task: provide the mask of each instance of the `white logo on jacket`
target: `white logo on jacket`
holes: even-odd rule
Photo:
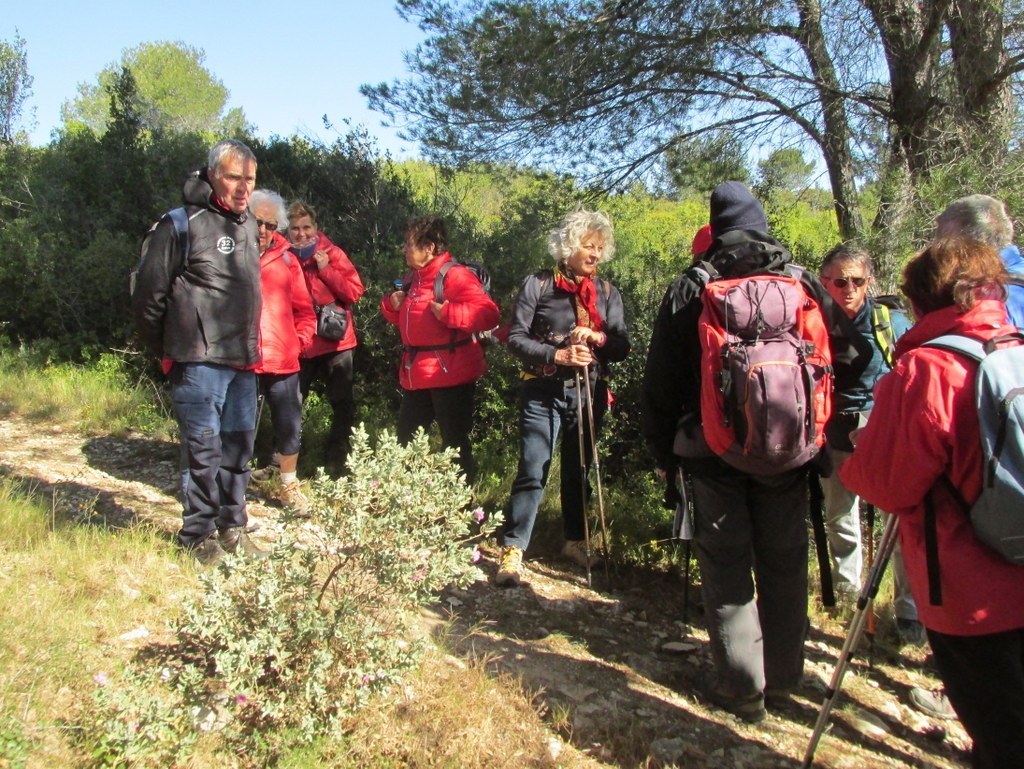
[[[218,239],[216,246],[217,251],[226,255],[234,253],[236,246],[236,242],[230,237],[224,236]]]

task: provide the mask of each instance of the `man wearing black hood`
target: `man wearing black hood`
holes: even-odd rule
[[[259,360],[259,322],[261,306],[259,238],[255,221],[248,213],[249,196],[254,189],[257,163],[253,152],[239,140],[223,140],[210,149],[206,168],[189,176],[183,194],[188,223],[183,232],[170,214],[161,219],[146,236],[131,301],[140,335],[149,350],[161,359],[171,382],[172,397],[181,436],[181,491],[184,513],[178,543],[204,564],[217,563],[227,551],[262,556],[245,534],[247,519],[245,495],[254,442],[257,386],[254,369]]]
[[[803,646],[807,625],[807,466],[772,475],[756,475],[735,469],[710,451],[703,439],[700,405],[701,347],[697,331],[704,281],[690,268],[668,288],[654,324],[643,381],[643,431],[660,470],[671,478],[682,460],[691,479],[696,513],[694,539],[702,577],[702,590],[716,673],[704,686],[707,699],[747,721],[756,723],[765,717],[765,702],[783,701],[802,679]],[[713,191],[710,202],[711,245],[703,257],[724,280],[758,274],[784,274],[799,280],[807,295],[824,307],[828,294],[812,274],[790,263],[791,254],[769,234],[764,210],[741,182],[724,182]]]

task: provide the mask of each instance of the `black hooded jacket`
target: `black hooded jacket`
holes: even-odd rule
[[[223,210],[212,202],[213,190],[204,171],[191,174],[184,186],[183,197],[189,220],[189,253],[186,267],[171,220],[164,216],[149,232],[143,242],[141,260],[132,299],[132,306],[140,335],[148,350],[160,358],[180,362],[202,362],[248,369],[259,362],[259,323],[261,300],[258,234],[255,222],[247,213],[236,214]]]

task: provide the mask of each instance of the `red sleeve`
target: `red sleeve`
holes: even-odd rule
[[[302,269],[296,258],[292,257],[288,262],[292,281],[291,290],[293,323],[300,345],[300,351],[308,348],[315,334],[317,326],[317,320],[310,293],[306,284]]]
[[[398,325],[399,321],[400,310],[395,310],[390,307],[390,294],[385,294],[382,298],[380,304],[380,311],[385,320],[393,325]]]
[[[348,306],[354,305],[365,291],[364,286],[356,269],[345,253],[340,247],[332,245],[328,250],[329,261],[328,265],[318,271],[319,277],[337,299]]]
[[[491,297],[487,295],[477,277],[467,268],[453,269],[445,276],[444,295],[445,299],[440,319],[447,327],[469,333],[479,332],[494,329],[500,322],[500,310]]]
[[[950,463],[952,453],[950,432],[954,394],[946,375],[939,368],[921,360],[921,354],[908,354],[902,358],[895,369],[880,380],[875,387],[874,404],[868,423],[860,434],[853,455],[840,469],[840,477],[847,488],[884,510],[898,514],[909,514],[922,504],[927,494]]]

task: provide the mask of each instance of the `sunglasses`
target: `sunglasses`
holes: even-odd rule
[[[838,278],[824,278],[837,287],[843,289],[847,287],[849,283],[853,283],[855,287],[859,288],[864,286],[869,279],[866,277],[859,277],[849,278],[842,277]]]
[[[270,232],[274,232],[277,231],[278,223],[274,222],[267,221],[256,218],[257,228],[264,227]]]

